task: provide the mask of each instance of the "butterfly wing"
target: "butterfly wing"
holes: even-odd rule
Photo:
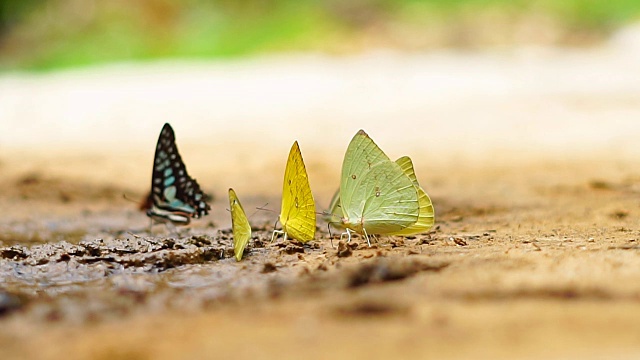
[[[151,208],[147,210],[147,215],[160,221],[170,221],[176,224],[188,224],[191,218],[198,218],[207,214],[210,209],[196,180],[189,176],[176,146],[174,131],[167,122],[161,132],[157,144],[154,159],[150,199],[151,203]]]
[[[419,214],[418,219],[415,224],[404,229],[396,233],[392,233],[389,235],[409,235],[429,230],[434,224],[434,209],[431,200],[424,190],[420,186],[417,180],[411,159],[407,156],[403,156],[395,161],[401,167],[403,171],[412,181],[418,193],[419,209]],[[340,192],[339,188],[334,194],[330,202],[328,215],[326,217],[327,221],[333,226],[337,228],[342,228],[342,224],[335,221],[342,216],[342,212],[340,204]]]
[[[418,219],[415,224],[399,231],[389,235],[409,235],[427,231],[434,225],[435,219],[435,211],[430,198],[418,183],[411,159],[407,155],[396,160],[396,163],[399,164],[403,171],[412,181],[418,193],[419,211]]]
[[[335,228],[339,229],[343,229],[341,221],[343,215],[340,203],[340,191],[341,190],[337,189],[332,198],[330,203],[328,212],[324,218],[329,224]]]
[[[414,224],[418,219],[419,210],[418,193],[411,180],[397,163],[391,161],[362,129],[354,137],[348,147],[343,164],[340,191],[340,201],[343,214],[343,225],[361,234],[364,228],[368,234],[387,234],[401,230]]]
[[[229,193],[230,210],[231,214],[233,235],[234,239],[234,253],[237,261],[241,260],[244,250],[251,237],[251,227],[241,204],[234,190],[230,188]]]
[[[314,239],[316,227],[316,222],[315,203],[312,195],[306,170],[300,150],[296,140],[291,148],[286,166],[283,184],[282,203],[280,218],[283,231],[288,235],[302,242],[306,242]]]

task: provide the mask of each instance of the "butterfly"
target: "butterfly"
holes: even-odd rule
[[[198,218],[207,214],[211,207],[206,203],[205,196],[196,180],[189,176],[176,146],[174,131],[169,124],[165,123],[159,136],[155,152],[151,186],[151,190],[145,202],[141,207],[151,219],[160,222],[169,222],[175,225],[186,225],[190,223],[191,218]]]
[[[229,196],[230,208],[232,223],[234,250],[235,257],[237,261],[241,260],[245,248],[251,237],[251,228],[246,215],[242,206],[234,190],[230,187],[229,192]]]
[[[428,231],[434,224],[435,212],[431,201],[429,197],[419,184],[417,180],[411,159],[407,156],[403,156],[395,161],[401,167],[403,171],[412,181],[418,193],[419,200],[419,212],[418,219],[415,224],[408,227],[397,232],[387,234],[390,235],[410,235]],[[336,228],[343,228],[342,223],[333,221],[336,218],[342,218],[342,212],[340,202],[340,192],[339,188],[334,194],[330,203],[328,212],[326,218],[330,225]]]
[[[370,246],[369,234],[394,234],[406,229],[418,222],[420,215],[420,196],[417,188],[412,180],[398,163],[391,161],[388,157],[362,129],[352,139],[345,154],[342,169],[340,188],[340,206],[342,213],[341,225],[346,229],[350,240],[350,232],[355,232],[364,235]],[[406,165],[401,157],[401,162]]]
[[[311,190],[306,170],[297,140],[291,148],[286,166],[283,184],[282,203],[279,219],[282,226],[282,230],[274,230],[272,237],[272,241],[277,234],[284,234],[285,242],[288,236],[303,242],[307,242],[315,238],[316,223],[315,202]]]
[[[403,171],[410,179],[413,183],[418,194],[419,210],[418,219],[415,224],[396,232],[391,233],[388,235],[411,235],[427,231],[435,224],[435,211],[430,198],[419,184],[416,177],[412,161],[408,156],[404,156],[396,160],[396,163],[401,167]]]

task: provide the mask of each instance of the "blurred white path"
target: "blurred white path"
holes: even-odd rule
[[[285,158],[292,141],[298,139],[307,160],[321,162],[329,159],[339,163],[350,137],[363,127],[392,158],[408,153],[417,161],[446,161],[463,158],[475,160],[547,155],[562,157],[595,153],[617,156],[640,156],[640,31],[629,28],[601,47],[592,49],[522,48],[476,52],[442,52],[415,54],[380,51],[344,58],[305,54],[219,62],[166,62],[143,64],[122,64],[46,74],[0,74],[0,154],[23,153],[93,155],[122,161],[122,156],[149,161],[162,123],[170,122],[175,129],[183,156],[205,171],[223,174],[225,166],[259,168],[263,161]]]

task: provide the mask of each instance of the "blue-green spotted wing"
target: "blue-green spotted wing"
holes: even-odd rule
[[[196,180],[190,177],[182,160],[175,143],[175,135],[171,125],[165,123],[159,136],[155,152],[152,176],[151,191],[142,209],[146,209],[146,214],[154,220],[161,222],[170,222],[177,225],[187,225],[192,218],[198,218],[207,214],[211,207],[206,203],[205,196]]]

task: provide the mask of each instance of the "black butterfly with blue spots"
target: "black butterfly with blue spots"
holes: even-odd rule
[[[174,131],[169,124],[165,123],[159,137],[155,152],[151,187],[151,191],[145,202],[141,207],[151,219],[160,222],[169,222],[175,225],[186,225],[190,223],[191,218],[199,218],[207,214],[210,208],[206,201],[205,196],[196,180],[189,176],[176,146]]]

